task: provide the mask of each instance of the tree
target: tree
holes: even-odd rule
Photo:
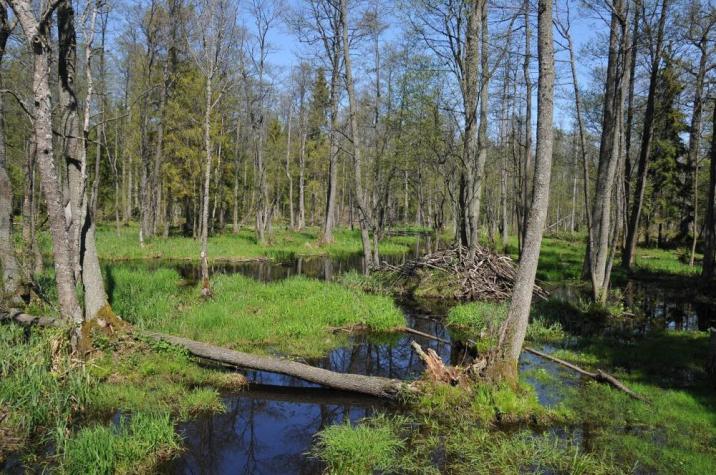
[[[628,11],[624,0],[617,0],[610,3],[611,13],[609,36],[609,47],[602,118],[602,126],[596,187],[592,203],[592,221],[589,229],[588,260],[594,301],[602,303],[606,301],[615,249],[620,219],[612,217],[612,208],[615,197],[616,175],[623,157],[620,138],[624,120],[623,114],[625,90],[629,82],[629,58],[628,51],[630,43],[628,28]],[[617,204],[617,212],[621,209]]]
[[[702,273],[703,277],[708,279],[713,278],[716,265],[716,100],[714,100],[712,127],[712,138],[710,156],[709,183],[707,197],[707,205],[704,236],[705,246]]]
[[[640,152],[639,156],[636,187],[631,210],[628,216],[627,236],[622,254],[622,265],[626,268],[632,268],[638,237],[638,229],[644,197],[648,167],[653,138],[654,114],[656,99],[655,94],[657,81],[662,57],[665,24],[668,12],[669,0],[662,0],[660,14],[655,38],[650,36],[653,46],[652,51],[649,89],[644,120]]]
[[[538,0],[538,61],[539,65],[538,96],[537,141],[532,201],[529,209],[524,243],[507,318],[501,327],[496,359],[493,366],[494,375],[506,379],[514,385],[517,381],[517,366],[527,328],[535,279],[548,207],[552,164],[553,134],[554,84],[555,79],[553,33],[552,35],[552,0]]]
[[[50,68],[51,46],[49,29],[52,15],[59,2],[52,2],[37,13],[30,0],[7,0],[22,27],[27,45],[31,48],[33,61],[33,100],[34,106],[32,122],[42,189],[46,202],[50,233],[52,237],[55,272],[60,309],[63,317],[75,323],[82,323],[82,312],[75,293],[75,280],[72,265],[73,261],[70,246],[70,238],[66,225],[59,180],[54,158],[54,151],[52,137],[52,107],[50,81]]]
[[[12,237],[12,185],[6,167],[5,126],[5,111],[3,98],[0,92],[0,266],[2,270],[2,291],[13,299],[18,289],[21,279],[20,271],[15,253]],[[8,13],[4,3],[0,3],[0,66],[4,57],[7,41],[12,31],[12,27],[8,19]],[[0,72],[0,87],[3,87],[2,77]]]
[[[200,250],[202,285],[202,295],[206,297],[212,295],[209,283],[208,258],[209,206],[213,147],[211,134],[212,114],[216,105],[220,101],[227,86],[229,79],[226,69],[229,63],[228,58],[236,40],[236,13],[231,0],[200,0],[195,13],[197,17],[196,43],[190,49],[196,65],[204,79],[204,94],[203,141],[205,157],[201,213]]]

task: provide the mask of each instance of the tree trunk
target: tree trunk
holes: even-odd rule
[[[333,242],[333,229],[335,225],[338,172],[338,132],[339,122],[338,113],[339,89],[340,57],[340,42],[336,39],[330,52],[331,56],[332,71],[330,89],[330,106],[329,169],[327,192],[327,197],[321,243],[329,243]],[[335,30],[334,35],[337,36],[341,33]],[[342,46],[347,49],[347,45]]]
[[[349,101],[349,118],[352,143],[355,202],[359,212],[359,219],[363,249],[363,255],[365,260],[367,272],[372,259],[369,231],[371,220],[370,212],[366,204],[362,182],[362,138],[359,130],[357,112],[358,106],[354,88],[348,34],[348,17],[347,0],[341,0],[340,5],[343,45],[343,51],[345,74],[345,80]]]
[[[288,194],[289,216],[291,230],[295,228],[295,222],[293,202],[293,185],[290,167],[291,145],[291,107],[289,104],[289,108],[287,120],[287,143],[285,171],[288,183]]]
[[[698,200],[698,155],[700,146],[702,123],[703,93],[704,84],[708,55],[708,50],[705,44],[701,52],[694,88],[694,102],[692,114],[689,138],[688,163],[689,171],[687,174],[687,188],[693,190],[693,214],[692,219],[693,227],[693,231],[690,261],[690,266],[694,265],[696,245],[698,235],[697,224]]]
[[[605,303],[607,295],[609,279],[608,270],[610,258],[610,236],[617,230],[611,218],[616,170],[619,163],[619,137],[618,132],[621,128],[619,124],[623,121],[623,80],[629,75],[619,69],[619,58],[626,50],[627,40],[624,30],[625,24],[619,21],[625,15],[624,0],[619,0],[615,2],[610,25],[609,52],[603,115],[596,189],[592,207],[592,218],[588,256],[590,263],[589,271],[592,282],[593,297],[596,302]]]
[[[622,255],[622,265],[628,269],[633,266],[638,238],[638,228],[644,197],[654,129],[654,118],[656,99],[656,89],[660,64],[666,18],[668,7],[668,0],[663,0],[659,20],[655,47],[652,59],[648,94],[642,134],[641,146],[638,165],[636,189],[632,202],[632,208],[628,218],[627,236]]]
[[[82,322],[82,312],[75,293],[75,283],[70,245],[70,237],[67,231],[59,180],[54,159],[52,133],[52,107],[50,83],[50,37],[48,23],[43,17],[39,22],[33,12],[31,0],[10,0],[9,2],[22,27],[27,43],[32,46],[33,62],[33,82],[32,87],[34,108],[33,129],[37,150],[37,161],[41,176],[41,185],[46,201],[50,232],[52,236],[55,272],[60,309],[63,317],[75,323]]]
[[[209,197],[211,177],[212,154],[211,133],[211,117],[213,97],[212,88],[213,65],[209,67],[212,68],[206,76],[205,96],[204,135],[205,159],[205,172],[203,190],[201,217],[200,243],[201,249],[200,255],[201,263],[202,294],[205,298],[211,295],[209,280],[208,257],[208,228],[209,206]]]
[[[525,53],[523,67],[523,75],[525,82],[525,131],[523,187],[522,194],[523,201],[522,206],[522,220],[520,246],[519,248],[521,257],[526,235],[528,211],[532,191],[529,186],[531,180],[533,168],[532,159],[532,83],[530,71],[531,55],[531,32],[529,16],[529,0],[525,0],[523,6],[523,10],[525,26]]]
[[[11,182],[6,169],[5,124],[4,97],[0,94],[0,266],[2,270],[2,286],[0,290],[13,300],[21,280],[21,276],[12,239],[12,214],[13,210],[12,201],[13,196]],[[4,58],[7,40],[11,32],[11,28],[8,19],[7,11],[4,3],[0,3],[0,67]],[[0,75],[0,87],[4,86]]]
[[[544,226],[548,210],[552,160],[553,138],[553,113],[555,72],[554,65],[554,48],[552,34],[552,0],[538,0],[538,55],[539,69],[538,92],[537,142],[532,202],[529,210],[524,243],[512,295],[508,316],[501,327],[497,358],[494,369],[495,374],[513,384],[517,383],[517,366],[527,328]]]
[[[704,256],[702,270],[702,276],[707,279],[713,278],[716,265],[716,198],[716,133],[713,132],[710,155],[710,169],[708,193],[704,231]],[[714,101],[713,122],[712,130],[716,130],[716,101]]]

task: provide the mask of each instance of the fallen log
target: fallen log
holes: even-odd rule
[[[192,355],[210,360],[243,368],[287,375],[335,389],[390,399],[397,399],[402,392],[412,391],[411,386],[403,381],[381,377],[339,373],[282,358],[245,353],[177,336],[154,332],[144,332],[147,336],[179,346],[189,351]]]
[[[524,350],[537,356],[551,361],[573,370],[582,375],[601,383],[607,384],[618,390],[623,392],[630,396],[631,398],[645,402],[650,402],[646,398],[636,393],[625,385],[615,377],[601,370],[594,372],[587,371],[580,367],[556,357],[529,347],[523,347]]]
[[[287,375],[334,389],[394,400],[398,398],[401,393],[414,391],[413,387],[409,384],[400,380],[373,376],[339,373],[282,358],[245,353],[181,337],[155,332],[141,332],[139,334],[176,345],[185,349],[194,356],[236,367]],[[4,312],[0,310],[0,322],[9,321],[28,326],[34,325],[60,327],[66,325],[62,320],[50,317],[39,317],[28,315],[14,309]]]
[[[11,309],[7,311],[0,311],[0,322],[7,321],[12,321],[27,326],[36,325],[50,327],[62,327],[66,325],[64,321],[52,317],[40,316],[35,316],[24,313],[16,309]]]

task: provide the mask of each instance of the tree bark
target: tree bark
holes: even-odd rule
[[[704,257],[702,269],[702,276],[707,279],[713,278],[715,273],[716,263],[715,259],[716,257],[716,133],[713,132],[710,155],[710,168],[708,194],[704,231]],[[712,130],[716,130],[716,101],[714,101],[713,122]]]
[[[209,196],[211,176],[212,154],[211,133],[211,116],[213,99],[212,84],[214,69],[213,62],[209,67],[209,71],[206,77],[205,94],[204,135],[205,159],[205,174],[204,178],[201,217],[201,226],[200,243],[201,249],[200,253],[201,265],[202,289],[202,295],[208,297],[211,293],[209,281],[208,256],[208,228],[209,206]]]
[[[49,225],[53,243],[54,262],[59,304],[63,317],[75,323],[82,322],[82,312],[75,293],[75,283],[70,245],[70,237],[67,231],[59,181],[54,159],[52,133],[52,107],[50,83],[50,60],[51,54],[49,24],[51,12],[44,12],[39,18],[34,14],[31,0],[8,0],[22,27],[27,43],[31,47],[33,59],[33,88],[34,117],[32,122],[37,151],[37,162],[40,170],[42,190],[46,200]]]
[[[547,216],[552,163],[554,88],[555,75],[554,62],[554,50],[552,30],[552,0],[538,0],[538,60],[539,64],[538,97],[537,142],[532,202],[529,210],[522,255],[520,259],[507,318],[501,327],[498,349],[498,354],[491,370],[498,376],[513,384],[517,383],[517,366],[527,329],[532,297],[544,226]]]
[[[601,136],[596,188],[592,207],[591,240],[587,254],[590,266],[589,271],[592,282],[593,299],[601,304],[606,301],[610,278],[608,270],[611,266],[610,262],[613,257],[611,244],[614,240],[610,238],[618,231],[616,226],[612,221],[612,205],[617,168],[620,162],[619,131],[622,131],[624,92],[624,80],[628,81],[628,65],[623,62],[620,69],[620,57],[623,57],[628,48],[628,38],[626,28],[624,0],[614,1],[610,24],[609,51]]]
[[[12,236],[12,214],[13,210],[12,201],[13,196],[11,182],[6,167],[5,128],[4,98],[0,93],[0,266],[2,270],[2,285],[1,290],[13,300],[21,281],[21,275],[16,256]],[[4,3],[0,3],[0,67],[4,58],[6,45],[12,29],[8,21],[7,10]],[[0,75],[0,87],[4,86]]]
[[[329,243],[333,242],[333,229],[335,225],[338,172],[338,130],[339,124],[338,112],[339,90],[340,60],[340,50],[341,46],[339,26],[339,20],[335,19],[334,41],[330,42],[325,39],[327,53],[331,55],[331,62],[332,68],[329,100],[330,104],[329,165],[329,171],[327,191],[327,197],[321,243]],[[347,48],[346,44],[342,47]]]

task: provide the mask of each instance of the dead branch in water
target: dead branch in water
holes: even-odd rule
[[[610,385],[610,386],[627,394],[632,398],[645,402],[649,402],[646,398],[636,393],[630,389],[615,377],[601,370],[594,372],[587,371],[580,367],[561,359],[529,347],[524,347],[523,349],[528,352],[566,367],[575,371],[584,376],[591,378],[598,382]]]

